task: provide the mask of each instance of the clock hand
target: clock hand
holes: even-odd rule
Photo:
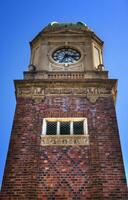
[[[71,57],[72,57],[74,58],[79,56],[75,55],[71,55]]]
[[[64,54],[64,56],[62,60],[63,63],[67,57],[67,54]]]
[[[64,54],[61,53],[58,58],[59,58],[60,62],[64,62],[63,61],[65,54],[63,53]]]

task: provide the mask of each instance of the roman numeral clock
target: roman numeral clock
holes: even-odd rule
[[[8,154],[5,168],[0,199],[20,199],[24,200],[28,199],[51,200],[55,199],[60,200],[82,199],[93,200],[109,200],[120,199],[124,200],[128,199],[127,187],[120,145],[118,127],[116,118],[115,105],[117,90],[117,80],[108,78],[108,71],[106,71],[103,62],[103,42],[87,25],[81,22],[73,23],[60,23],[54,22],[47,25],[30,43],[31,52],[30,63],[28,70],[24,72],[24,80],[14,80],[16,93],[16,109],[10,141]]]

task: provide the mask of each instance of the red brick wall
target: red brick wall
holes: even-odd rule
[[[9,200],[22,199],[37,199],[42,200],[49,199],[47,200],[59,199],[108,200],[122,200],[128,199],[127,192],[126,183],[119,140],[116,116],[113,100],[111,97],[100,98],[93,104],[89,102],[86,98],[72,97],[47,97],[44,101],[40,103],[28,98],[18,98],[10,144],[3,182],[1,195],[1,199]],[[88,120],[89,146],[51,146],[47,147],[41,146],[41,141],[40,137],[42,129],[43,117],[86,117]]]

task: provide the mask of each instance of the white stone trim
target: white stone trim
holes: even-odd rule
[[[70,124],[70,135],[73,135],[73,121],[71,121]]]
[[[60,123],[61,122],[57,121],[57,135],[60,135]]]
[[[42,135],[46,135],[47,127],[46,118],[43,119],[42,130]]]

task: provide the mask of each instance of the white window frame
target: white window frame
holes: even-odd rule
[[[61,136],[60,131],[60,122],[70,122],[70,132],[69,136],[72,135],[72,136],[76,134],[73,134],[73,122],[78,121],[83,121],[84,125],[83,123],[84,135],[88,135],[88,129],[87,122],[87,118],[45,118],[43,119],[42,130],[42,135],[45,136],[47,131],[47,122],[57,122],[57,132],[56,136],[59,135]]]

